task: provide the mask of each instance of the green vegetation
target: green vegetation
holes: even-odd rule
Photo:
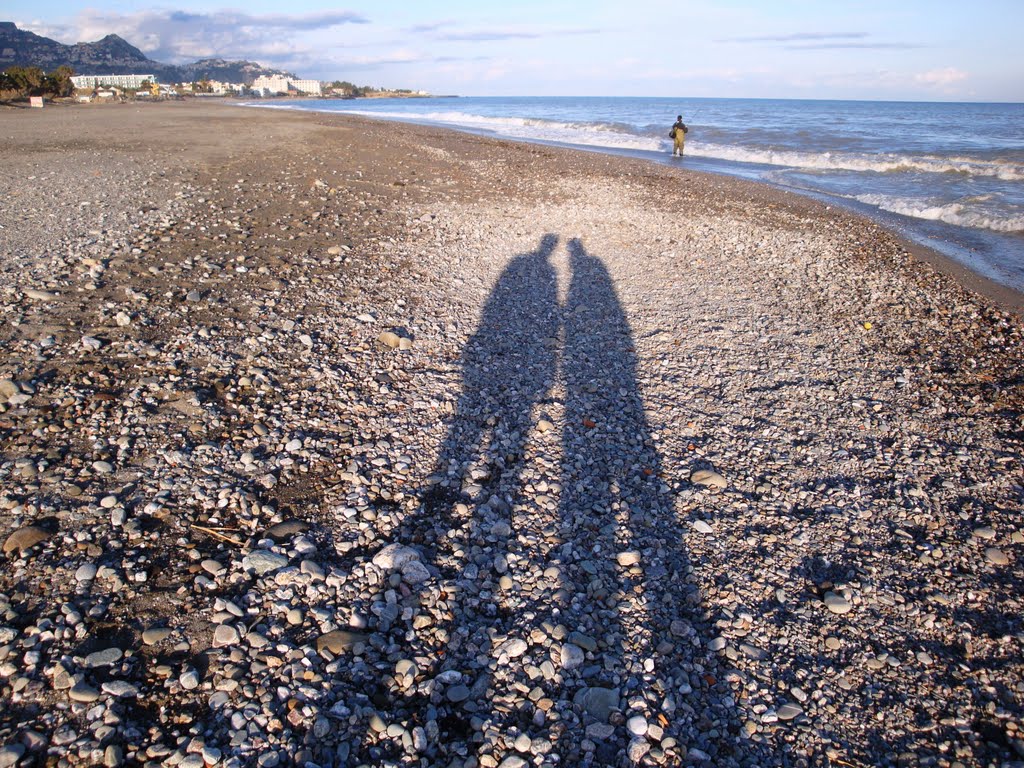
[[[361,97],[391,95],[413,95],[414,91],[407,89],[398,89],[392,90],[370,86],[358,86],[350,82],[337,80],[329,84],[330,88],[339,93],[343,93],[355,97]]]
[[[62,65],[48,74],[38,67],[11,66],[0,74],[0,97],[13,98],[35,96],[47,96],[53,98],[70,96],[75,90],[70,78],[75,74],[71,67]]]
[[[330,84],[330,87],[337,92],[345,93],[354,97],[362,96],[367,88],[366,86],[361,87],[347,81],[340,81],[336,80]]]

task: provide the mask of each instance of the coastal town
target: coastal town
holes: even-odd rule
[[[98,41],[70,46],[32,33],[11,22],[0,21],[0,104],[42,106],[48,101],[108,102],[174,100],[194,97],[262,99],[300,98],[348,99],[359,98],[418,98],[432,95],[422,89],[392,88],[375,85],[361,85],[342,79],[313,79],[275,68],[269,68],[252,61],[209,58],[182,65],[169,65],[148,58],[144,53],[116,35],[111,34]]]
[[[311,79],[294,78],[281,75],[261,76],[250,83],[203,80],[195,82],[169,84],[160,82],[152,73],[99,75],[93,74],[74,75],[70,79],[75,89],[74,97],[80,102],[107,99],[129,98],[146,100],[192,96],[260,98],[340,98],[347,99],[370,96],[385,97],[425,97],[430,95],[424,91],[419,91],[360,88],[346,81],[329,83]]]

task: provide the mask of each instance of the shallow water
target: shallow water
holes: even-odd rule
[[[444,126],[516,139],[577,146],[671,162],[668,130],[678,113],[688,125],[685,162],[689,167],[742,176],[825,197],[881,219],[905,235],[950,256],[976,272],[1024,292],[1024,104],[930,103],[733,99],[677,99],[618,97],[477,97],[333,101],[329,100],[268,101],[264,106],[345,113]]]

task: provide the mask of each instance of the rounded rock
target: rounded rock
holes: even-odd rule
[[[828,610],[834,614],[841,615],[849,613],[853,607],[851,603],[843,596],[830,591],[824,595],[823,601]]]
[[[636,715],[629,718],[626,724],[628,732],[635,737],[642,737],[647,734],[648,728],[648,723],[645,717],[640,715]]]
[[[38,526],[32,525],[28,525],[20,528],[8,536],[4,543],[3,548],[4,554],[9,554],[16,551],[19,555],[23,554],[34,546],[46,540],[52,536],[50,532]]]
[[[994,565],[999,565],[1001,566],[1009,564],[1009,558],[1003,550],[995,547],[991,547],[985,549],[985,557],[988,562]]]
[[[562,646],[560,656],[563,669],[568,670],[576,669],[582,666],[585,660],[585,654],[582,648],[570,643],[568,643]]]
[[[79,683],[68,690],[68,695],[71,700],[82,703],[91,703],[99,699],[101,693],[85,683]]]
[[[18,761],[22,758],[26,751],[26,747],[22,744],[9,744],[0,748],[0,768],[11,768],[16,765]]]
[[[186,690],[193,690],[198,687],[201,681],[198,672],[193,669],[188,669],[179,676],[179,684]]]
[[[619,565],[623,567],[629,567],[638,564],[641,558],[641,553],[637,551],[625,551],[617,554],[616,559]]]
[[[724,476],[719,473],[712,470],[705,469],[701,469],[693,472],[690,477],[690,482],[695,485],[700,485],[719,489],[723,489],[727,487],[728,483]]]
[[[152,627],[143,631],[142,636],[143,642],[147,645],[156,645],[169,637],[172,632],[171,628],[161,627]]]
[[[795,704],[791,703],[786,703],[779,707],[777,711],[778,720],[787,721],[794,719],[803,713],[802,708]]]
[[[126,681],[118,680],[103,683],[101,687],[104,692],[116,698],[136,698],[139,694],[139,689],[134,685]]]
[[[216,627],[213,637],[213,643],[214,647],[219,648],[237,644],[241,639],[238,630],[228,624],[222,624]]]

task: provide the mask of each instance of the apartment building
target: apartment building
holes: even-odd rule
[[[154,83],[158,81],[154,74],[128,74],[126,75],[80,75],[72,76],[71,81],[76,89],[90,89],[102,86],[109,86],[127,89],[138,89],[142,87],[143,82]]]

